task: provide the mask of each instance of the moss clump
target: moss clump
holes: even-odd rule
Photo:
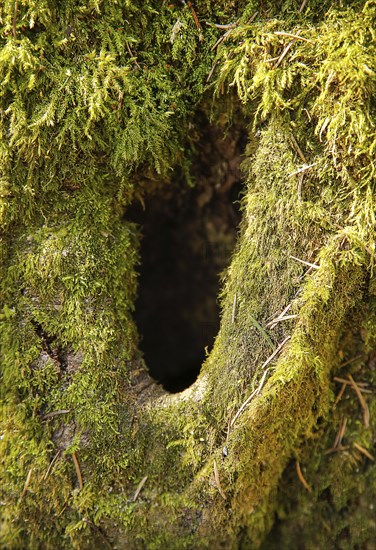
[[[270,7],[258,2],[101,2],[23,2],[5,2],[0,8],[0,117],[2,390],[1,465],[1,545],[8,548],[97,547],[165,548],[258,547],[280,540],[287,547],[300,542],[310,547],[314,525],[322,527],[313,540],[341,548],[372,543],[374,530],[370,505],[376,474],[363,451],[373,454],[375,397],[367,394],[371,423],[368,427],[355,396],[334,406],[334,375],[344,372],[366,382],[373,383],[376,322],[374,263],[375,259],[375,37],[376,3],[356,1],[334,6],[331,2],[277,2]],[[167,397],[149,380],[138,357],[138,335],[132,319],[136,290],[139,234],[137,228],[127,220],[127,207],[157,185],[167,185],[177,168],[188,175],[199,107],[224,126],[235,112],[249,128],[241,232],[233,259],[223,279],[221,329],[196,385],[182,394]],[[343,415],[348,418],[345,439],[349,449],[325,455]],[[296,479],[292,464],[298,459],[313,491],[309,495]],[[344,370],[340,366],[361,355]],[[242,407],[253,391],[254,399]],[[358,529],[360,512],[365,521]]]

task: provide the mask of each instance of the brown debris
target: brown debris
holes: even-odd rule
[[[83,483],[82,476],[78,460],[75,452],[72,453],[72,457],[75,467],[77,476],[79,484],[79,488],[82,489],[83,487]]]
[[[309,485],[305,479],[301,470],[300,464],[297,460],[296,463],[296,469],[298,477],[300,481],[306,490],[311,493],[312,491],[311,487]]]

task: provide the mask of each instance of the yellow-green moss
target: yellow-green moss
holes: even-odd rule
[[[258,547],[280,538],[286,548],[297,542],[294,522],[300,526],[304,543],[309,545],[315,528],[309,515],[322,527],[316,545],[367,544],[375,527],[368,507],[375,484],[375,470],[352,444],[357,443],[373,454],[375,397],[367,394],[372,428],[364,428],[355,395],[333,408],[334,377],[355,352],[363,358],[346,371],[373,383],[376,318],[374,271],[375,249],[375,42],[376,2],[310,2],[300,11],[301,2],[278,2],[260,7],[260,2],[72,2],[6,1],[0,7],[0,110],[1,322],[1,545],[7,548],[102,547],[157,548]],[[139,230],[125,219],[127,205],[146,194],[153,181],[169,182],[177,165],[189,172],[192,123],[198,104],[219,121],[232,118],[223,109],[237,110],[250,132],[244,167],[245,187],[240,240],[223,282],[221,329],[196,385],[182,395],[166,397],[153,387],[148,395],[134,381],[138,340],[132,317],[136,292]],[[342,416],[348,417],[348,452],[325,455]],[[264,362],[287,336],[292,337],[268,367],[263,389],[234,421],[237,411],[262,380]],[[294,461],[300,460],[314,493],[307,495],[295,476]],[[270,326],[289,303],[291,319]],[[225,40],[216,44],[225,31],[213,25],[235,23]],[[358,530],[357,502],[368,524]],[[84,486],[80,490],[73,453],[80,465]],[[147,476],[147,480],[136,499],[137,486]],[[283,523],[272,531],[276,514]],[[312,270],[291,256],[314,264]],[[213,107],[207,99],[214,89]]]

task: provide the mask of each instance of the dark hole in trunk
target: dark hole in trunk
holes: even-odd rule
[[[240,220],[239,199],[241,187],[239,166],[244,137],[240,131],[224,139],[221,130],[210,128],[210,135],[198,143],[194,188],[177,178],[176,183],[166,185],[148,195],[143,208],[134,206],[130,217],[140,225],[142,230],[141,261],[135,317],[141,338],[140,347],[151,376],[163,385],[166,390],[177,393],[196,381],[201,365],[212,345],[219,328],[219,308],[217,298],[220,287],[220,275],[228,264],[235,245],[238,225]]]

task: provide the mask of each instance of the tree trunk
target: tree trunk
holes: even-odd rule
[[[0,68],[0,167],[2,240],[1,503],[1,548],[129,548],[133,549],[374,548],[376,529],[374,502],[376,486],[375,451],[376,379],[375,180],[376,2],[229,2],[83,2],[27,1],[6,2],[0,7],[1,43]]]

